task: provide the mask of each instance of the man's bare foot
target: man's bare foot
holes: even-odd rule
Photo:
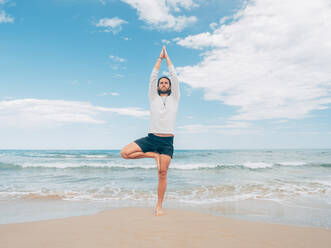
[[[155,157],[155,158],[157,165],[159,171],[160,169],[160,154],[159,153],[155,153],[157,154]]]
[[[156,216],[160,216],[165,214],[162,209],[161,207],[156,207],[155,214]]]

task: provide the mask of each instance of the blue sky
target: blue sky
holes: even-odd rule
[[[244,149],[267,148],[331,148],[331,32],[327,25],[331,22],[331,6],[327,0],[306,1],[264,0],[249,1],[233,0],[204,1],[200,0],[50,0],[46,1],[38,0],[24,1],[0,0],[0,149],[119,149],[136,139],[147,135],[149,124],[149,104],[147,96],[149,77],[164,44],[176,69],[180,83],[181,97],[177,115],[174,144],[175,149]],[[167,65],[163,60],[159,76],[167,75]]]

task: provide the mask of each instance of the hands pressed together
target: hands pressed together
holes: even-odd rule
[[[160,69],[160,65],[162,61],[162,59],[166,59],[166,61],[169,67],[170,65],[171,67],[172,63],[168,55],[164,44],[160,55],[155,64],[154,68],[158,70]]]
[[[161,52],[160,57],[162,60],[163,58],[168,59],[168,55],[164,44]]]

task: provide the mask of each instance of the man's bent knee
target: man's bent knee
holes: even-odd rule
[[[134,142],[131,143],[122,148],[122,151],[121,149],[120,153],[122,157],[123,158],[127,159],[131,159],[130,154],[136,152],[142,152],[142,149]]]
[[[130,158],[128,156],[128,153],[124,150],[122,149],[120,153],[122,157],[122,158],[126,159]]]

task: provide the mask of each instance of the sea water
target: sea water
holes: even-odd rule
[[[263,150],[176,150],[167,173],[167,186],[163,204],[164,208],[178,208],[194,210],[234,218],[304,226],[317,226],[327,228],[331,228],[331,149],[267,149]],[[109,209],[121,207],[155,207],[157,202],[158,171],[154,158],[122,159],[119,150],[0,150],[0,224],[12,223],[90,214]]]

